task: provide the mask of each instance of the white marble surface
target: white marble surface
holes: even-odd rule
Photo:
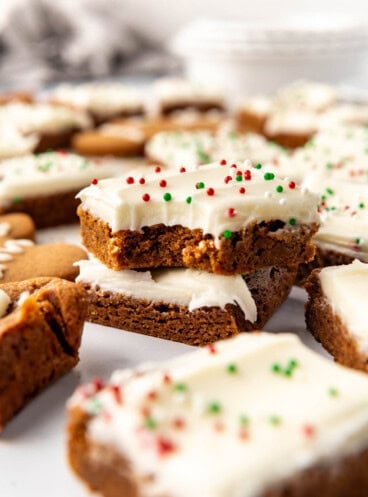
[[[142,362],[163,360],[185,352],[189,346],[88,323],[85,326],[81,350],[81,360],[76,369],[57,382],[29,404],[21,413],[9,423],[0,437],[0,497],[87,497],[89,493],[70,471],[66,461],[65,436],[65,403],[79,383],[98,377],[108,378],[114,369],[134,366]],[[266,329],[273,332],[296,332],[307,345],[321,353],[326,354],[306,331],[304,321],[304,310],[305,292],[295,287],[289,298],[268,323]],[[44,230],[38,233],[38,243],[54,241],[79,242],[79,226]]]

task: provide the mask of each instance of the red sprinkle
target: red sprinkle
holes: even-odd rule
[[[308,438],[310,438],[314,436],[316,432],[316,430],[314,426],[310,425],[307,424],[302,427],[303,434]]]
[[[186,171],[185,167],[180,167],[180,168],[179,172],[182,173],[186,172]]]
[[[247,180],[251,180],[252,177],[251,172],[250,170],[245,170],[244,173],[244,179]]]
[[[142,195],[142,200],[146,202],[148,202],[150,199],[150,195],[147,193],[146,193]]]
[[[236,173],[236,176],[242,176],[242,171],[238,170]]]
[[[157,399],[157,392],[155,391],[151,391],[147,393],[147,398],[152,401]]]
[[[143,417],[149,417],[151,413],[150,407],[149,409],[147,406],[145,406],[141,408],[141,413]]]
[[[129,184],[133,184],[134,182],[134,178],[130,176],[126,178],[126,183]]]
[[[231,176],[226,176],[224,179],[224,181],[227,185],[232,179],[232,177]]]
[[[114,397],[117,404],[122,404],[122,397],[120,388],[116,385],[110,385],[110,387],[109,388]]]
[[[223,432],[225,428],[224,423],[222,421],[218,421],[214,424],[214,428],[216,432]]]
[[[293,181],[290,181],[288,185],[290,189],[295,189],[296,185],[297,184]]]
[[[164,179],[159,182],[160,187],[166,187],[167,185],[166,179],[165,181]]]
[[[93,180],[92,178],[91,184],[93,185],[97,185],[98,183],[98,179],[94,178]]]
[[[163,376],[163,382],[166,384],[171,384],[172,382],[172,380],[170,376],[168,375],[170,374],[165,373]]]
[[[231,168],[237,168],[237,165],[235,163],[231,165]]]
[[[236,212],[234,208],[230,207],[229,209],[228,207],[227,213],[229,217],[234,217],[236,216]]]
[[[183,429],[185,427],[185,423],[183,419],[181,418],[174,418],[172,422],[173,427],[177,429]]]
[[[142,185],[145,184],[145,180],[143,177],[139,179],[139,183]]]
[[[161,167],[157,166],[156,165],[155,172],[156,173],[162,172],[161,171]]]
[[[244,429],[240,429],[239,434],[239,438],[244,441],[249,440],[250,436],[248,431]]]
[[[221,163],[219,164],[223,166],[227,164],[227,161],[224,159],[223,158],[220,162]]]
[[[214,344],[209,344],[208,347],[207,347],[210,354],[216,354],[217,352],[217,350]]]
[[[162,437],[157,438],[157,449],[160,456],[164,456],[167,455],[172,452],[176,449],[175,445],[169,440]]]
[[[100,391],[104,386],[104,383],[102,379],[100,378],[95,378],[92,383],[96,392]]]
[[[58,153],[58,154],[63,156],[68,155],[68,152],[67,151],[63,149],[59,149],[57,153]]]
[[[207,195],[209,196],[213,196],[215,194],[215,190],[212,188],[208,188],[207,191]]]
[[[241,194],[245,194],[246,190],[244,187],[240,187],[239,189],[239,193]]]

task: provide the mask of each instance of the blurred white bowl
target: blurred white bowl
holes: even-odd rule
[[[357,20],[338,16],[331,16],[316,23],[316,18],[291,19],[278,23],[252,23],[232,21],[199,20],[191,23],[177,34],[171,45],[172,50],[184,59],[186,76],[193,81],[217,85],[227,90],[241,94],[270,93],[279,87],[298,79],[316,80],[337,84],[354,84],[364,71],[368,58],[368,25]]]

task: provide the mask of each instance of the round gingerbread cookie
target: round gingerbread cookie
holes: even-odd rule
[[[55,244],[35,245],[32,241],[24,239],[14,240],[9,239],[4,241],[0,249],[0,283],[5,283],[40,277],[56,277],[69,280],[74,281],[79,272],[79,268],[74,266],[74,263],[82,259],[86,259],[87,255],[85,251],[77,246],[66,244]]]
[[[34,240],[35,236],[35,226],[34,222],[32,218],[26,214],[20,213],[11,213],[9,214],[0,215],[0,243],[9,238],[16,239],[23,239]]]

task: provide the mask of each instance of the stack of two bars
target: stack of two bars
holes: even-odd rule
[[[313,258],[314,248],[311,239],[318,228],[317,197],[299,188],[293,181],[278,178],[260,165],[253,167],[249,162],[234,164],[223,161],[193,170],[182,166],[165,171],[157,167],[154,173],[143,177],[134,175],[123,178],[95,181],[79,193],[81,203],[79,210],[83,243],[93,256],[89,261],[81,261],[78,281],[90,292],[89,320],[102,324],[195,345],[203,345],[247,331],[261,328],[286,297],[293,283],[297,265]]]

